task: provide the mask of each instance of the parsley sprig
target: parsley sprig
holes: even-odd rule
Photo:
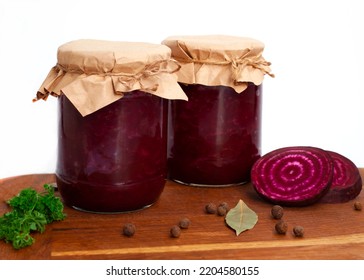
[[[7,243],[11,242],[15,249],[19,249],[33,244],[35,239],[31,236],[31,232],[37,231],[43,233],[46,225],[54,221],[58,221],[62,220],[67,216],[63,212],[64,207],[60,199],[54,195],[54,188],[49,184],[45,184],[44,186],[45,192],[39,193],[32,188],[23,189],[19,194],[7,201],[8,204],[12,207],[12,211],[5,213],[0,219],[0,240],[2,239]]]

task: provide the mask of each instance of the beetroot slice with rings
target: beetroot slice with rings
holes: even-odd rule
[[[258,194],[265,199],[273,203],[288,206],[305,206],[316,202],[328,192],[333,176],[333,163],[331,158],[327,152],[319,148],[304,146],[298,146],[296,147],[287,147],[278,149],[268,153],[256,161],[251,170],[251,178],[252,184]]]
[[[320,201],[324,203],[342,203],[347,202],[353,199],[359,195],[362,189],[362,179],[359,171],[356,165],[350,160],[344,156],[338,153],[331,151],[327,151],[331,157],[333,162],[333,179],[330,187],[328,193],[326,193]]]

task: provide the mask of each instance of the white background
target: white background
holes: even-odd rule
[[[0,178],[31,173],[55,172],[57,138],[56,131],[57,110],[55,98],[32,103],[32,99],[51,67],[55,65],[57,46],[69,41],[83,38],[160,43],[165,37],[173,35],[221,34],[252,37],[264,42],[266,46],[264,57],[271,62],[275,79],[266,76],[264,83],[263,126],[263,153],[285,146],[298,145],[311,145],[341,153],[349,158],[360,167],[364,167],[363,102],[364,51],[363,34],[364,20],[361,0],[333,0],[329,1],[311,0],[300,1],[278,0],[226,0],[220,1],[186,0],[180,1],[164,0],[108,0],[98,1],[84,0],[62,1],[40,0],[1,0],[0,7]]]

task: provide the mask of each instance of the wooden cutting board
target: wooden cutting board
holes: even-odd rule
[[[274,226],[277,220],[272,219],[270,212],[272,206],[259,198],[250,184],[223,188],[204,188],[190,187],[167,181],[165,189],[157,203],[149,208],[132,213],[114,214],[96,214],[81,212],[65,206],[67,217],[64,221],[49,224],[43,234],[37,233],[33,235],[36,241],[32,246],[15,251],[10,244],[0,241],[0,259],[172,259],[324,259],[364,259],[364,211],[354,211],[353,206],[354,201],[341,204],[323,204],[317,203],[311,206],[296,208],[285,208],[284,218],[290,227],[286,235],[275,234]],[[258,214],[259,220],[254,228],[244,232],[238,236],[225,224],[224,217],[206,214],[204,210],[205,205],[210,202],[217,203],[226,202],[233,208],[240,198]],[[10,210],[4,201],[17,194],[21,189],[32,186],[40,191],[44,183],[56,182],[54,174],[36,174],[14,177],[0,180],[0,215]],[[170,238],[169,229],[185,216],[191,220],[191,227],[182,231],[180,238]],[[122,225],[131,222],[138,228],[133,238],[122,235]],[[292,228],[296,225],[304,226],[305,234],[303,238],[293,237]],[[364,196],[362,192],[356,200],[364,204]],[[364,169],[359,170],[364,178]]]

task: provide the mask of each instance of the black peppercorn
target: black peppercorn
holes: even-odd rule
[[[184,218],[180,220],[179,223],[179,227],[182,229],[187,229],[190,225],[190,220],[188,218]]]
[[[211,214],[215,214],[217,212],[217,208],[215,204],[214,203],[210,203],[205,206],[206,213]]]
[[[271,214],[274,219],[281,219],[283,216],[283,208],[279,205],[274,205],[271,210]]]
[[[131,224],[132,223],[128,223],[123,226],[123,234],[126,236],[130,237],[134,235],[136,230],[136,229],[135,225]]]
[[[302,237],[304,234],[304,228],[301,226],[296,226],[293,228],[293,232],[296,237]]]
[[[181,232],[181,228],[178,226],[177,225],[173,226],[170,230],[170,233],[171,237],[178,238],[180,236]]]
[[[276,223],[275,228],[276,232],[279,234],[285,234],[287,232],[288,226],[286,222],[282,220],[280,220],[280,221]]]

